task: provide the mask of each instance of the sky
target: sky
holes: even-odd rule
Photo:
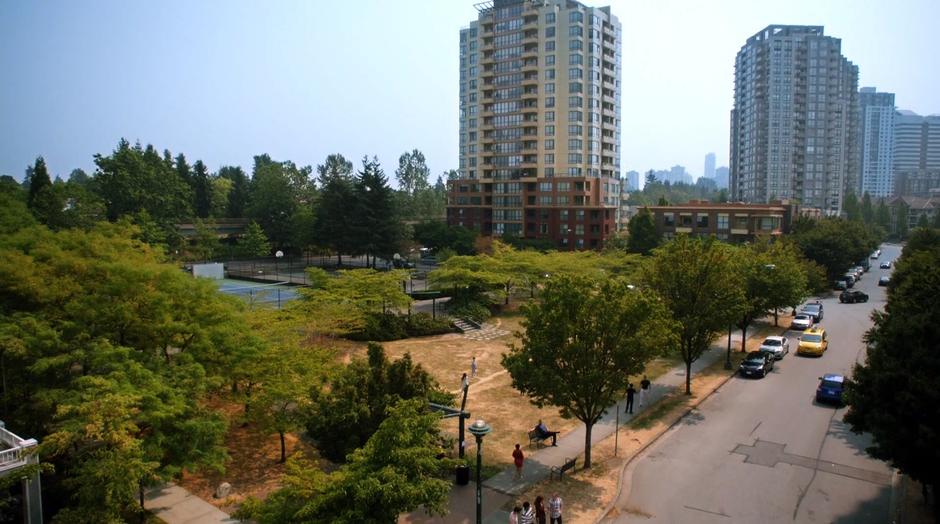
[[[342,1],[164,0],[157,2],[113,0],[9,0],[0,2],[0,173],[19,178],[38,155],[44,156],[53,174],[65,177],[76,167],[93,173],[95,153],[108,155],[122,137],[202,160],[214,171],[223,165],[240,165],[250,171],[253,156],[268,152],[274,159],[315,166],[331,153],[341,153],[358,164],[363,155],[377,155],[391,181],[401,153],[417,148],[424,153],[433,177],[458,165],[458,30],[476,18],[475,0],[346,0]],[[705,153],[716,152],[718,166],[728,165],[729,112],[733,101],[733,58],[746,39],[770,24],[825,25],[825,34],[842,39],[842,53],[860,67],[860,85],[896,93],[897,107],[923,114],[940,113],[940,30],[940,0],[792,0],[773,2],[726,0],[613,0],[586,4],[610,6],[623,25],[621,170],[665,169],[680,163],[694,176],[702,174]]]

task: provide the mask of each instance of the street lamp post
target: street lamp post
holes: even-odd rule
[[[275,281],[279,281],[279,276],[278,263],[279,261],[284,255],[283,251],[279,250],[275,252]]]
[[[731,351],[732,327],[729,323],[729,330],[728,334],[727,345],[726,360],[724,365],[724,369],[728,370],[732,370],[731,356]]]
[[[476,524],[482,524],[482,490],[481,479],[482,457],[482,449],[483,437],[491,431],[491,427],[485,423],[482,419],[478,419],[470,426],[469,431],[475,436],[477,447],[477,460],[476,483]]]

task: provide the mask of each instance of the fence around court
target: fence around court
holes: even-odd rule
[[[337,257],[333,255],[309,255],[297,256],[290,255],[279,258],[268,257],[240,260],[231,260],[224,262],[226,277],[260,282],[285,283],[300,285],[309,285],[309,280],[305,268],[314,267],[333,269],[346,269],[370,267],[365,256],[342,256],[342,267],[337,267]],[[419,261],[416,268],[412,269],[412,275],[403,285],[403,291],[409,293],[429,290],[427,280],[423,277],[437,265]],[[379,268],[386,268],[386,261],[379,259],[375,265]]]

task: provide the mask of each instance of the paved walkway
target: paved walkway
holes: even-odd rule
[[[566,458],[579,457],[580,469],[580,455],[584,452],[585,428],[582,424],[557,438],[557,447],[548,446],[537,449],[527,450],[523,478],[515,481],[515,467],[510,467],[483,482],[483,522],[488,523],[508,523],[509,512],[501,508],[531,486],[549,477],[550,466],[561,466]],[[643,406],[639,405],[639,394],[635,399],[634,414],[624,414],[625,399],[617,403],[616,410],[612,409],[593,427],[591,438],[593,446],[614,434],[618,410],[620,414],[620,424],[624,425],[677,388],[685,388],[685,364],[680,364],[654,380]],[[475,482],[465,486],[454,486],[451,491],[448,516],[432,518],[422,514],[420,510],[399,519],[401,523],[469,523],[475,521]],[[693,374],[725,358],[727,343],[727,334],[715,342],[712,346],[692,367]],[[732,351],[740,351],[740,330],[732,333]],[[748,340],[761,332],[757,326],[750,326]],[[469,440],[467,454],[471,457],[475,455],[473,442]]]
[[[149,510],[160,519],[168,524],[202,524],[235,523],[242,522],[231,517],[214,506],[189,492],[180,486],[170,483],[158,488],[150,489],[145,496],[145,508]]]

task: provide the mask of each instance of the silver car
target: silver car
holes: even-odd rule
[[[789,353],[789,343],[787,338],[782,336],[768,336],[761,344],[758,351],[763,351],[774,355],[775,360],[781,360],[785,355]]]
[[[800,313],[795,316],[791,322],[790,329],[794,330],[803,331],[810,328],[813,323],[813,318],[810,314]]]

